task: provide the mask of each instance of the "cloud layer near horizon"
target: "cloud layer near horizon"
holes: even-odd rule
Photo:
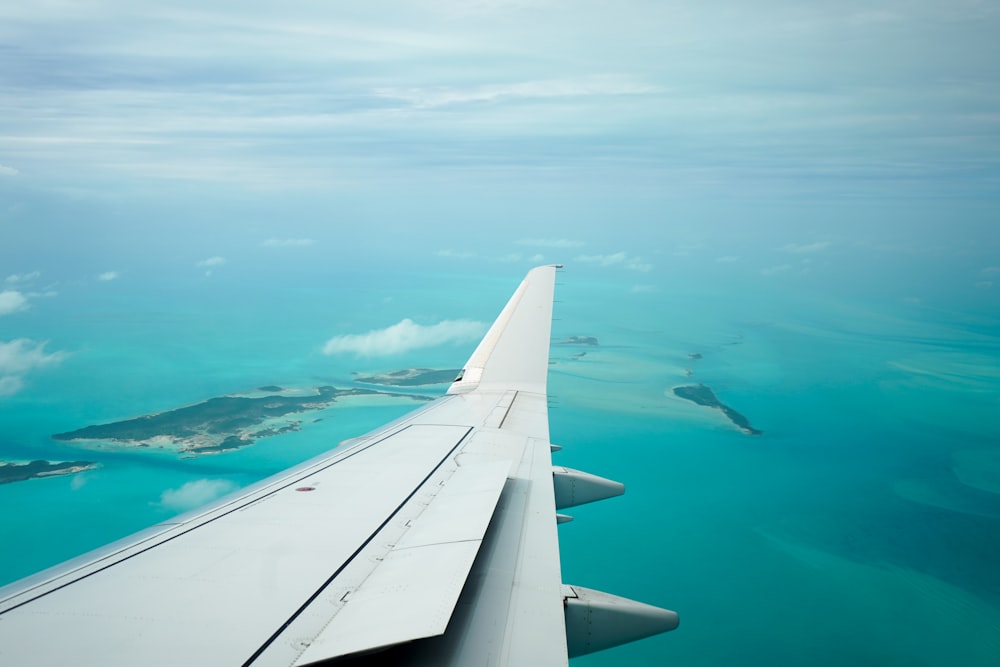
[[[352,334],[336,336],[328,340],[323,349],[324,354],[330,355],[346,353],[351,353],[363,356],[384,356],[403,353],[416,349],[431,347],[447,343],[460,343],[478,340],[486,330],[486,324],[469,320],[446,320],[433,325],[420,325],[407,318],[394,325],[362,334]]]
[[[921,188],[992,191],[995,185],[997,69],[991,65],[999,14],[989,3],[934,0],[912,4],[883,0],[807,4],[780,0],[762,7],[725,0],[710,6],[639,2],[407,2],[249,4],[235,14],[227,4],[207,0],[187,8],[109,0],[52,7],[45,3],[25,3],[4,12],[4,35],[9,65],[0,77],[8,139],[0,174],[8,182],[38,179],[46,185],[97,177],[226,182],[285,189],[328,189],[332,183],[438,177],[444,172],[467,179],[481,170],[527,180],[614,172],[664,176],[679,189],[713,183],[713,192],[791,190],[922,192]]]

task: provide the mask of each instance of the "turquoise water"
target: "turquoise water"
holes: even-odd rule
[[[624,498],[576,510],[577,521],[562,528],[564,579],[677,608],[683,621],[677,632],[578,660],[579,664],[735,664],[996,665],[1000,657],[1000,422],[997,418],[999,369],[996,326],[913,305],[770,297],[736,305],[724,296],[672,294],[661,299],[663,310],[611,327],[602,340],[620,339],[624,349],[601,349],[580,362],[555,367],[550,390],[564,408],[552,412],[553,438],[579,434],[560,458],[627,482]],[[721,414],[664,396],[664,388],[694,380],[711,385],[722,400],[745,414],[765,435],[753,438],[733,429]],[[666,311],[684,313],[667,324]],[[586,402],[586,414],[570,406]],[[596,397],[611,397],[603,409]]]
[[[626,496],[573,510],[576,521],[560,528],[564,580],[679,610],[682,626],[673,633],[577,660],[575,664],[996,665],[1000,659],[1000,319],[988,308],[909,300],[867,290],[811,291],[801,286],[769,289],[667,275],[640,289],[569,270],[559,280],[553,337],[597,336],[599,347],[553,345],[550,384],[552,438],[564,447],[556,462],[626,482]],[[4,320],[4,339],[49,340],[47,350],[68,352],[63,362],[28,374],[24,390],[0,401],[0,456],[10,459],[93,459],[102,467],[84,474],[0,486],[4,547],[0,552],[0,583],[5,583],[161,520],[197,501],[261,478],[413,409],[398,401],[337,405],[299,433],[277,436],[237,452],[188,460],[157,453],[85,451],[53,442],[50,434],[170,408],[267,384],[302,386],[349,383],[353,373],[417,366],[458,367],[465,361],[474,343],[443,345],[384,358],[324,357],[321,345],[333,334],[367,332],[409,317],[426,324],[463,317],[490,322],[520,279],[519,272],[471,278],[468,274],[373,272],[325,275],[321,281],[272,281],[236,276],[192,285],[109,285],[102,291],[62,288],[57,307],[37,307]],[[672,397],[671,387],[701,381],[765,433],[754,438],[736,430],[721,413]]]

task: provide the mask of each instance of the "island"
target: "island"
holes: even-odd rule
[[[96,468],[98,464],[88,461],[76,461],[56,462],[41,460],[25,462],[0,461],[0,484],[61,475],[75,474]]]
[[[591,336],[572,336],[555,341],[555,344],[560,345],[571,345],[594,346],[598,346],[599,344],[598,338]]]
[[[430,400],[423,396],[393,393],[361,388],[340,389],[327,386],[296,390],[269,385],[247,395],[230,395],[212,398],[197,404],[111,423],[87,426],[70,432],[55,434],[51,437],[59,441],[82,442],[90,445],[166,449],[189,455],[216,454],[251,445],[259,439],[299,430],[302,423],[293,416],[327,408],[340,398],[360,396],[384,396],[420,400]]]
[[[703,384],[680,386],[673,388],[673,393],[680,398],[690,401],[702,406],[708,407],[722,411],[729,419],[734,424],[744,432],[750,435],[760,435],[764,432],[753,427],[747,418],[732,408],[722,403],[716,396],[711,388]]]
[[[412,386],[422,386],[451,383],[455,381],[462,369],[446,369],[442,370],[423,368],[410,368],[369,375],[362,375],[355,373],[355,381],[360,383],[387,386],[407,387]]]

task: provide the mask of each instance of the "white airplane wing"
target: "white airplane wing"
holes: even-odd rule
[[[546,385],[555,266],[531,270],[445,396],[386,426],[200,510],[159,525],[106,548],[0,589],[0,665],[312,665],[316,663],[438,665],[566,665],[568,658],[677,627],[677,614],[575,586],[561,584],[556,509],[623,493],[622,485],[566,468],[553,468],[548,427]]]

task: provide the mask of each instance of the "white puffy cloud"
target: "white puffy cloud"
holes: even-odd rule
[[[37,270],[32,272],[23,274],[12,274],[5,279],[5,282],[9,284],[17,284],[30,282],[40,277],[41,273]]]
[[[261,242],[261,247],[301,247],[310,246],[316,244],[315,240],[307,238],[291,238],[285,239],[271,238]]]
[[[582,255],[575,258],[575,261],[596,264],[603,267],[620,266],[626,269],[635,271],[646,272],[652,270],[652,265],[645,262],[640,257],[630,257],[624,250],[613,254],[595,255]]]
[[[737,256],[722,256],[715,259],[716,263],[731,263],[738,262],[741,258]]]
[[[102,273],[98,276],[98,280],[106,282],[116,280],[120,276],[119,272],[115,271],[109,271]]]
[[[18,169],[5,165],[0,164],[0,176],[14,176],[20,173]]]
[[[27,299],[21,292],[14,290],[5,290],[0,293],[0,316],[7,315],[27,308]]]
[[[159,505],[167,509],[178,512],[191,510],[210,502],[236,489],[237,485],[232,481],[221,479],[209,479],[205,478],[185,483],[181,487],[164,491],[161,495]]]
[[[197,263],[197,267],[208,268],[219,266],[225,264],[227,260],[223,257],[219,256],[214,256],[200,261]]]
[[[0,341],[0,396],[8,396],[18,392],[24,385],[24,376],[35,369],[59,363],[68,355],[63,352],[45,353],[45,342],[40,343],[29,339],[16,339],[8,342]]]
[[[433,325],[420,325],[407,318],[394,325],[362,334],[350,334],[333,337],[326,342],[323,352],[328,355],[344,353],[352,353],[365,356],[376,356],[398,354],[417,349],[431,347],[447,343],[474,341],[481,337],[487,327],[484,323],[468,320],[446,320]]]
[[[779,249],[785,252],[796,254],[802,254],[819,252],[827,248],[831,245],[829,241],[821,241],[808,244],[800,244],[790,243],[783,246]]]

